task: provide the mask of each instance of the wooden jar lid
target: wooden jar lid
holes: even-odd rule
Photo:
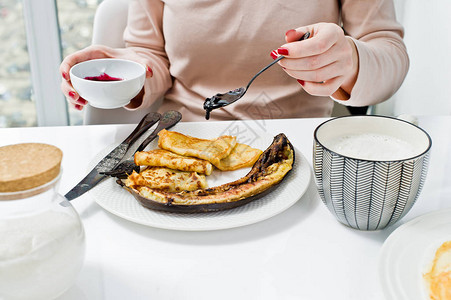
[[[28,190],[40,186],[53,180],[59,175],[62,158],[62,151],[58,148],[52,145],[37,143],[25,143],[21,144],[17,144],[0,147],[0,192],[15,192]]]

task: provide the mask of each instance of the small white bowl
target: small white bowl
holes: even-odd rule
[[[79,63],[73,66],[70,71],[70,78],[73,86],[77,93],[83,98],[88,101],[91,106],[106,109],[112,109],[122,107],[128,104],[141,90],[144,84],[146,75],[146,70],[144,66],[138,63],[132,61],[120,59],[95,59]],[[101,76],[103,73],[113,77],[122,79],[117,81],[98,81],[85,79],[85,77],[92,77]]]

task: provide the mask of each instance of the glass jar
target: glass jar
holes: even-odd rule
[[[0,299],[54,299],[63,293],[72,286],[83,264],[85,248],[85,239],[84,230],[78,214],[69,202],[57,192],[60,178],[62,173],[58,165],[56,178],[55,176],[47,182],[25,190],[0,192]],[[41,170],[37,172],[38,176],[18,176],[15,186],[29,186],[29,178],[44,178],[46,174]],[[2,162],[0,157],[0,171],[5,171],[2,167]],[[0,181],[0,185],[7,186],[4,180]],[[40,165],[46,165],[39,161]],[[56,173],[54,167],[52,172]]]

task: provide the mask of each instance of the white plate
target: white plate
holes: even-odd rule
[[[432,262],[435,252],[443,242],[451,240],[451,210],[447,209],[430,213],[416,218],[404,224],[394,231],[386,240],[382,248],[379,260],[379,275],[384,294],[387,300],[429,300],[428,295],[427,286],[422,275],[428,272]]]
[[[89,192],[98,204],[106,210],[122,218],[144,225],[166,229],[192,231],[214,230],[238,227],[255,223],[269,218],[282,212],[287,209],[300,199],[307,189],[311,176],[310,167],[305,157],[297,150],[294,168],[278,186],[275,190],[261,198],[239,207],[232,209],[210,213],[183,214],[154,211],[143,207],[132,195],[116,184],[114,179],[108,179],[101,183]],[[256,130],[250,127],[244,122],[237,121],[230,123],[180,123],[169,129],[200,138],[213,138],[222,135],[236,135],[238,141],[259,149],[265,150],[273,141],[273,136],[265,132]],[[244,168],[236,171],[228,172],[215,171],[206,178],[211,187],[238,179],[246,174],[251,168]],[[112,145],[111,149],[106,149],[97,155],[92,164],[91,168],[115,146]],[[157,148],[157,140],[149,145],[146,149],[152,149]]]

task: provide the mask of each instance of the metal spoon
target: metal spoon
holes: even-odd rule
[[[205,118],[208,120],[210,116],[210,112],[215,109],[221,108],[231,104],[242,98],[247,91],[249,87],[252,83],[260,74],[279,61],[286,57],[281,55],[279,57],[259,71],[258,73],[253,76],[249,82],[246,87],[241,87],[222,94],[219,93],[205,100],[203,107],[206,112]],[[310,37],[310,32],[306,32],[299,41],[307,39]]]

